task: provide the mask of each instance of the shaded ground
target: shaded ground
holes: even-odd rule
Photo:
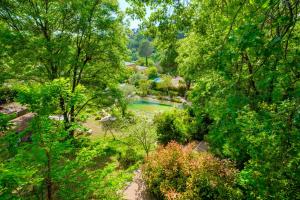
[[[200,152],[204,152],[208,151],[209,147],[207,142],[201,141],[200,141],[195,148],[196,151]]]
[[[29,123],[33,118],[36,115],[33,113],[29,113],[25,114],[12,120],[11,123],[12,121],[15,125],[17,133],[18,132],[20,132],[26,129]]]
[[[123,194],[125,200],[155,200],[155,198],[151,196],[149,192],[147,191],[146,186],[143,180],[142,179],[141,172],[142,171],[138,170],[135,172],[135,176],[133,180],[124,191]]]
[[[0,113],[7,114],[5,115],[10,115],[14,114],[13,118],[11,121],[14,125],[14,129],[18,132],[24,131],[27,127],[29,123],[33,118],[35,115],[34,113],[28,112],[28,109],[24,106],[16,102],[13,102],[1,105],[0,106]]]
[[[92,138],[96,138],[100,136],[103,136],[104,134],[104,132],[101,125],[99,121],[95,120],[94,117],[91,117],[86,120],[86,121],[83,125],[92,130],[92,134],[89,136]]]
[[[15,114],[16,117],[19,117],[26,114],[28,111],[26,107],[21,105],[21,104],[14,102],[10,103],[8,103],[6,104],[0,105],[0,112],[4,114],[10,115],[11,114]]]

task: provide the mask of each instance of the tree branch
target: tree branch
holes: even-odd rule
[[[75,116],[76,117],[84,107],[88,105],[89,102],[97,98],[96,96],[94,97],[93,97],[88,100],[76,111]]]

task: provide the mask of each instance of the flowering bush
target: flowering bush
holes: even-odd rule
[[[194,145],[190,144],[184,147],[175,142],[171,142],[166,147],[159,147],[157,151],[152,154],[147,158],[142,170],[144,180],[152,193],[159,198],[171,200],[184,199],[237,199],[241,198],[241,192],[235,188],[235,178],[238,171],[233,167],[232,163],[227,160],[221,160],[208,153],[199,153],[194,151]]]

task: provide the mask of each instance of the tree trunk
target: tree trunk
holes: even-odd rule
[[[62,111],[64,119],[64,126],[66,131],[70,128],[69,125],[68,113],[66,109],[65,102],[65,101],[61,95],[60,98],[60,107]]]
[[[146,67],[148,67],[148,57],[146,55]]]
[[[49,153],[46,149],[47,163],[47,176],[46,180],[47,188],[47,200],[52,200],[52,187],[51,172],[51,158]]]
[[[254,71],[253,66],[247,53],[245,52],[242,56],[248,67],[249,78],[248,79],[248,94],[250,98],[250,108],[253,110],[255,110],[256,105],[255,104],[255,99],[258,97],[259,93],[256,87],[256,85],[254,79]]]
[[[76,106],[72,105],[70,111],[70,120],[71,126],[75,121],[75,107]],[[73,129],[69,131],[70,137],[73,137],[75,132]]]

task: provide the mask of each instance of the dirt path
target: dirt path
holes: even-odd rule
[[[147,192],[145,183],[144,182],[142,179],[140,170],[138,170],[135,172],[135,176],[133,180],[128,187],[124,190],[123,195],[124,199],[127,200],[155,200],[155,198],[154,198]]]
[[[199,142],[198,142],[197,146],[195,148],[196,151],[201,152],[207,152],[209,148],[209,146],[207,142],[201,141]]]

